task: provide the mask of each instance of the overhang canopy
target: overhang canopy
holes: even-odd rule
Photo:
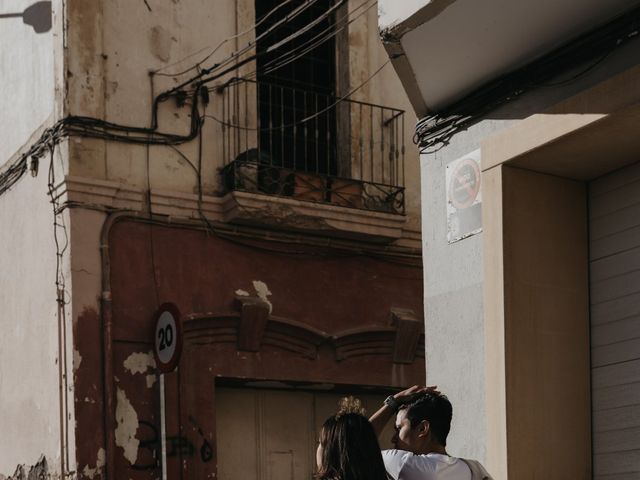
[[[439,111],[497,77],[513,71],[540,57],[580,35],[605,23],[640,4],[640,0],[539,0],[535,2],[516,0],[413,0],[400,8],[396,0],[379,0],[380,26],[383,41],[412,103],[419,117]]]

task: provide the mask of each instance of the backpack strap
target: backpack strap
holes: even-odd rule
[[[493,480],[488,473],[480,463],[474,460],[470,460],[462,458],[458,458],[462,461],[468,466],[471,472],[472,476],[472,480]]]

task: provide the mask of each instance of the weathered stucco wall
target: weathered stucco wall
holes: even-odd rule
[[[69,46],[68,109],[73,114],[94,116],[125,125],[144,127],[150,126],[152,97],[186,80],[195,74],[196,70],[171,77],[166,75],[182,72],[203,59],[224,40],[241,32],[249,32],[223,44],[202,66],[208,67],[227,58],[231,54],[255,38],[251,26],[255,23],[254,0],[216,2],[215,6],[203,0],[150,4],[150,9],[142,2],[116,1],[87,3],[77,0],[70,0],[68,4],[69,20]],[[193,194],[198,190],[193,166],[198,164],[200,146],[196,140],[174,147],[144,146],[76,137],[71,144],[71,175],[119,182],[132,186]],[[342,95],[367,82],[352,98],[359,100],[407,110],[404,140],[406,146],[405,173],[407,190],[406,201],[408,216],[407,230],[419,232],[419,184],[417,154],[410,146],[415,118],[393,69],[389,64],[370,82],[367,78],[388,59],[378,37],[376,8],[363,9],[360,2],[353,1],[348,7],[355,21],[349,25],[348,66],[349,85],[340,85]],[[202,135],[202,182],[204,195],[217,195],[221,190],[219,170],[228,159],[223,158],[223,128],[213,117],[222,118],[222,95],[218,92],[211,92]],[[190,110],[189,105],[180,107],[172,100],[160,104],[158,131],[185,134],[189,130]],[[233,75],[253,72],[256,66],[253,62],[212,82],[211,86],[221,85]],[[359,125],[353,125],[352,136],[357,136]],[[158,72],[152,78],[148,73],[153,70]]]
[[[37,34],[32,27],[23,23],[22,17],[13,18],[0,18],[0,86],[0,113],[0,167],[22,146],[28,141],[32,133],[54,113],[55,84],[54,65],[54,42],[58,42],[53,30]],[[21,13],[32,3],[19,0],[6,0],[0,7],[0,14]],[[54,8],[60,2],[54,1]]]
[[[60,328],[56,298],[56,251],[53,234],[53,210],[47,194],[47,171],[49,159],[47,155],[41,161],[37,178],[26,176],[0,198],[0,243],[2,250],[0,257],[0,358],[0,427],[3,439],[0,451],[0,475],[48,473],[56,478],[62,462],[61,438],[66,435],[61,428],[61,415],[66,416],[65,427],[73,422],[73,410],[60,409],[60,365],[71,362],[72,350],[64,345],[60,356],[59,336]],[[63,61],[62,52],[62,1],[53,0],[52,5],[51,28],[47,30],[47,11],[33,19],[42,31],[38,33],[20,17],[0,19],[0,168],[39,135],[41,128],[51,125],[61,112],[61,97],[59,88]],[[22,13],[36,2],[9,0],[1,3],[0,14]],[[68,262],[66,257],[59,267],[69,279]],[[55,158],[61,172],[61,158],[59,150]],[[73,447],[68,452],[69,460],[73,463]],[[73,437],[63,441],[71,446]],[[66,387],[72,389],[72,381]]]
[[[153,434],[159,426],[158,383],[154,374],[151,346],[154,313],[162,302],[174,302],[184,318],[184,343],[179,368],[165,377],[167,392],[167,428],[170,436],[181,435],[197,445],[205,438],[213,448],[212,457],[203,458],[197,450],[168,456],[169,478],[178,477],[181,468],[185,478],[215,478],[217,442],[225,440],[216,437],[215,379],[228,378],[240,383],[258,379],[285,382],[304,382],[330,389],[336,385],[367,385],[371,387],[398,387],[419,382],[424,378],[424,360],[414,343],[414,355],[405,363],[394,363],[390,337],[378,334],[376,328],[388,328],[391,308],[421,310],[421,267],[357,255],[327,251],[320,257],[317,248],[238,238],[222,238],[200,230],[124,219],[114,225],[108,237],[113,324],[114,379],[115,411],[117,422],[114,441],[116,478],[150,479],[159,473],[154,460],[159,445]],[[243,334],[237,323],[240,300],[252,296],[260,299],[271,306],[263,337],[254,316],[250,333],[260,339],[254,352],[241,347]],[[81,367],[84,378],[92,378],[100,363],[90,360]],[[89,314],[80,321],[86,325],[85,333],[98,337]],[[350,332],[343,354],[333,336],[342,339],[342,333]],[[96,434],[89,428],[77,433],[79,442]],[[103,420],[97,407],[93,407],[94,425]],[[88,388],[90,398],[94,394],[87,382],[76,391]],[[90,345],[78,346],[89,354]],[[96,456],[96,445],[90,455]]]
[[[405,128],[404,132],[405,158],[405,182],[406,190],[407,230],[420,231],[420,180],[418,154],[413,144],[413,134],[416,117],[399,79],[391,64],[387,64],[379,73],[368,81],[369,77],[389,59],[379,38],[377,12],[375,8],[370,8],[365,14],[349,26],[349,58],[350,88],[353,89],[364,84],[351,98],[357,100],[405,110]],[[359,128],[358,124],[352,123],[352,135],[356,136]],[[362,3],[350,1],[350,11]],[[362,12],[362,10],[356,10],[354,16]]]
[[[153,95],[171,88],[195,74],[194,70],[170,77],[164,75],[183,71],[208,55],[222,41],[250,28],[255,23],[254,0],[225,1],[187,0],[167,2],[133,2],[126,0],[90,2],[68,0],[67,96],[64,107],[69,114],[90,116],[130,126],[147,127],[150,123]],[[157,380],[150,365],[130,369],[123,363],[132,356],[142,362],[150,349],[146,329],[159,299],[150,291],[144,290],[144,301],[151,302],[134,315],[134,321],[125,321],[114,300],[114,320],[119,330],[114,345],[116,376],[105,380],[114,383],[115,421],[104,402],[105,362],[100,350],[104,317],[100,305],[102,268],[100,252],[105,252],[100,236],[106,213],[78,208],[71,211],[71,268],[74,287],[71,305],[73,319],[75,403],[78,443],[76,468],[81,476],[98,479],[113,460],[117,469],[127,469],[133,478],[146,478],[151,474],[148,466],[138,471],[129,471],[131,463],[155,465],[147,441],[149,421],[157,421]],[[198,165],[199,144],[197,140],[174,147],[145,146],[75,137],[69,141],[69,191],[77,187],[83,177],[89,203],[106,201],[99,181],[116,182],[113,196],[126,199],[116,206],[139,209],[147,189],[167,195],[171,200],[197,192],[197,179],[192,165]],[[419,196],[418,153],[410,147],[415,118],[390,64],[369,82],[369,76],[388,60],[378,38],[375,6],[350,25],[348,85],[340,85],[341,95],[364,82],[355,99],[407,110],[405,128],[408,229],[414,246],[419,240]],[[222,298],[216,282],[203,289],[209,276],[216,277],[205,261],[198,262],[196,274],[193,266],[158,272],[157,280],[170,290],[161,293],[162,300],[184,301],[185,314],[217,311],[211,299],[231,305],[236,287]],[[204,196],[220,194],[219,168],[223,165],[221,125],[212,118],[206,117],[202,137],[202,180]],[[188,133],[190,107],[179,107],[173,99],[159,106],[159,131]],[[377,297],[395,304],[407,296],[413,300],[411,308],[420,310],[420,268],[401,277],[412,285],[390,299],[378,293]],[[139,293],[150,285],[149,268],[137,270],[137,274],[113,280],[113,290]],[[197,256],[199,248],[214,241],[200,231],[203,243],[181,249],[175,245],[154,254],[157,266],[186,253]],[[392,373],[394,385],[418,381],[423,374],[423,363],[419,358],[412,367],[397,366]],[[252,31],[223,45],[202,66],[212,66],[254,38]],[[137,242],[128,263],[146,259],[150,249],[158,249],[157,239]],[[305,299],[285,303],[303,320],[316,296],[311,294]],[[222,119],[221,94],[212,90],[206,114]],[[226,258],[230,276],[246,268],[244,256]],[[355,311],[350,320],[370,318],[358,309],[369,307],[369,301],[356,301],[349,305]],[[347,275],[357,276],[364,263],[355,262]],[[269,271],[282,272],[281,261],[276,257]],[[389,322],[389,308],[383,310],[377,323]],[[238,71],[242,75],[256,70],[252,62]],[[242,373],[265,374],[273,371],[256,368]],[[168,237],[176,242],[185,234],[177,230]],[[382,263],[377,273],[383,277],[388,268]],[[178,271],[190,277],[183,282],[175,275]],[[223,84],[234,72],[212,83]],[[262,270],[270,262],[259,256]],[[107,443],[115,430],[115,447]],[[176,374],[167,383],[175,390]],[[271,273],[287,284],[291,279]],[[327,370],[324,375],[345,379]],[[139,429],[134,419],[137,414],[142,421]],[[144,231],[151,227],[140,224],[136,227]],[[117,422],[110,432],[108,421]],[[333,303],[324,301],[320,303],[330,308]],[[362,4],[352,1],[350,9]],[[282,379],[288,374],[282,365]],[[171,427],[178,429],[178,418]],[[182,427],[190,425],[184,417]],[[131,325],[140,331],[132,334]],[[127,244],[123,239],[116,248]],[[127,343],[134,335],[135,344]],[[158,71],[151,78],[149,70]]]
[[[34,465],[42,454],[46,457],[50,472],[59,472],[60,458],[60,430],[58,316],[56,297],[56,252],[53,235],[53,211],[47,195],[47,175],[41,171],[37,179],[27,177],[1,198],[0,205],[0,243],[2,250],[0,257],[0,376],[0,430],[2,437],[0,452],[0,474],[9,475],[14,473],[18,464]],[[62,266],[68,279],[68,265],[65,261]],[[70,281],[67,286],[70,292]]]
[[[446,147],[435,153],[425,155],[421,158],[425,313],[427,379],[429,384],[437,384],[450,398],[454,407],[454,421],[450,438],[450,450],[452,454],[469,456],[484,460],[487,430],[482,412],[486,411],[485,396],[484,316],[483,309],[483,233],[450,245],[447,242],[445,170],[448,163],[481,147],[483,140],[533,114],[541,112],[562,100],[634,65],[637,61],[640,45],[637,41],[611,53],[607,59],[587,74],[562,86],[534,90],[489,115],[465,131],[457,134]],[[558,81],[571,77],[573,72],[568,72],[558,77]]]

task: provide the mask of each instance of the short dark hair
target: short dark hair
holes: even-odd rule
[[[412,427],[414,427],[424,420],[428,420],[434,439],[443,446],[446,446],[446,440],[450,430],[452,415],[452,405],[446,396],[442,394],[433,392],[427,392],[416,400],[408,404],[401,407],[401,409],[406,409],[406,415]]]
[[[362,415],[355,413],[347,413],[329,417],[324,423],[320,435],[320,441],[322,448],[322,463],[316,476],[317,480],[383,480],[387,478],[385,469],[376,435],[368,419]]]

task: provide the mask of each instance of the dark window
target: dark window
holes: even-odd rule
[[[331,108],[336,100],[336,78],[334,26],[334,13],[327,14],[333,4],[333,0],[318,0],[310,5],[305,5],[305,0],[292,0],[285,4],[282,0],[256,0],[255,4],[257,21],[264,19],[267,14],[279,5],[279,9],[260,24],[256,31],[257,37],[268,32],[257,44],[258,59],[257,64],[258,97],[260,129],[259,146],[261,162],[268,162],[273,166],[332,175],[337,174],[336,133],[336,108]],[[268,50],[289,36],[298,32],[303,32],[294,39],[272,50]],[[290,14],[291,19],[269,31],[278,21]],[[303,123],[304,118],[314,117]]]

